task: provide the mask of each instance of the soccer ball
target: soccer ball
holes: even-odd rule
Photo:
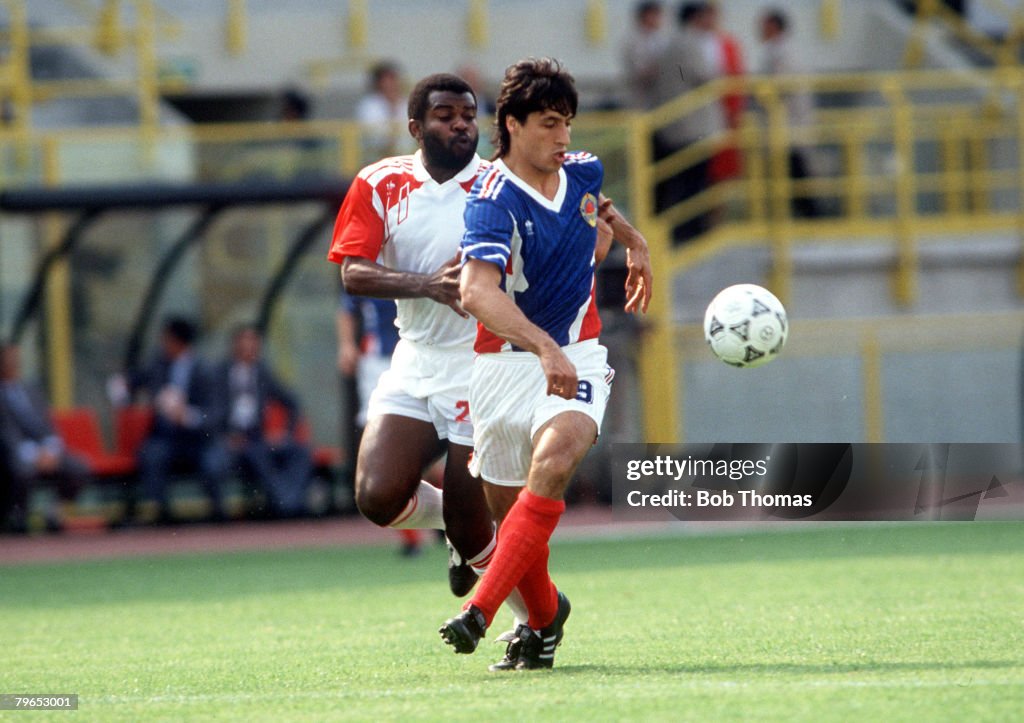
[[[769,362],[779,354],[787,338],[788,324],[786,312],[780,301],[768,290],[753,284],[739,284],[725,288],[716,295],[707,308],[704,320],[705,337],[717,357],[726,363],[738,367],[757,367]]]

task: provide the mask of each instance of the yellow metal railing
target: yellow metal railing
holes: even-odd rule
[[[85,24],[78,26],[29,28],[24,0],[5,0],[8,17],[8,27],[0,31],[0,40],[8,49],[0,90],[0,101],[9,100],[14,119],[13,132],[20,145],[18,155],[21,165],[26,165],[29,154],[32,106],[55,98],[129,96],[136,98],[140,113],[139,131],[151,145],[158,134],[160,91],[156,46],[158,37],[168,38],[180,34],[180,26],[159,9],[154,0],[129,0],[134,10],[134,25],[126,26],[122,21],[124,3],[119,0],[105,0],[98,9],[80,0],[68,1],[83,16]],[[128,79],[102,78],[98,79],[34,80],[29,71],[29,56],[33,44],[80,46],[94,44],[99,51],[114,55],[129,47],[134,54],[136,66]]]
[[[761,108],[748,116],[739,131],[704,138],[651,165],[641,137],[633,144],[631,169],[637,194],[669,179],[681,170],[707,160],[727,144],[737,144],[746,160],[744,174],[703,190],[686,201],[658,214],[659,221],[673,226],[725,203],[734,211],[711,235],[766,236],[781,255],[789,243],[779,238],[874,236],[880,231],[896,234],[905,262],[893,278],[898,300],[913,300],[913,247],[935,219],[956,225],[982,223],[1002,227],[1015,222],[1018,207],[992,207],[994,196],[1018,190],[1022,170],[1017,155],[1004,156],[1006,148],[1019,149],[1023,139],[1018,109],[1024,89],[1024,73],[1014,68],[958,75],[942,72],[923,72],[750,80],[742,86]],[[719,99],[726,90],[736,89],[736,80],[710,84],[643,117],[641,136],[649,137],[679,118]],[[818,111],[815,121],[802,127],[791,125],[785,99],[796,92],[846,97],[867,105],[856,108]],[[835,167],[824,174],[801,180],[790,179],[787,154],[797,143],[817,154],[828,153]],[[834,204],[823,230],[820,222],[793,218],[790,208],[793,197],[812,197]],[[641,223],[654,218],[650,204],[634,198],[633,211]],[[691,244],[675,251],[681,263],[693,252]],[[938,198],[929,205],[924,202],[929,196]],[[785,258],[774,259],[785,267]]]
[[[999,17],[1005,20],[1008,30],[1002,38],[994,38],[973,27],[962,17],[940,0],[917,0],[914,27],[908,38],[904,54],[904,62],[907,68],[918,68],[924,60],[924,48],[927,31],[933,24],[938,23],[947,28],[960,40],[990,59],[993,63],[1008,67],[1020,63],[1021,44],[1024,39],[1024,12],[1018,4],[1011,5],[1004,0],[975,0]]]
[[[996,230],[1021,235],[1024,219],[1024,72],[1015,67],[959,73],[925,71],[731,80],[713,82],[637,119],[630,136],[631,214],[650,241],[661,294],[668,294],[675,276],[730,247],[765,246],[772,252],[768,285],[786,302],[790,291],[795,246],[806,242],[891,243],[894,261],[891,273],[893,298],[904,306],[916,300],[919,247],[928,236]],[[681,391],[674,375],[663,373],[676,363],[676,329],[668,303],[651,306],[643,362],[645,384],[645,440],[682,440]],[[738,130],[704,137],[653,164],[650,149],[652,135],[730,93],[743,92],[755,105]],[[739,148],[745,161],[742,175],[707,187],[675,206],[655,212],[651,190],[685,169],[706,161],[729,144]],[[831,158],[831,170],[807,179],[790,179],[789,152],[797,145]],[[674,247],[670,228],[717,210],[721,222],[698,237]],[[808,93],[825,102],[807,125],[793,125],[787,103],[796,93]],[[807,197],[829,207],[821,218],[795,218],[792,200]],[[868,370],[879,349],[867,336],[860,351]],[[878,418],[879,401],[866,401],[865,419]],[[1024,280],[1024,263],[1018,263],[1018,280]]]
[[[30,39],[28,22],[24,6],[17,0],[5,0],[4,4],[7,12],[8,26],[5,40],[6,56],[0,68],[0,102],[9,101],[9,110],[10,116],[7,129],[0,122],[0,134],[9,134],[18,144],[18,162],[23,165],[28,161],[26,149],[31,126],[31,111],[32,101],[29,56]]]

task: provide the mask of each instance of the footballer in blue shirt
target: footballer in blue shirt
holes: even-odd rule
[[[503,520],[495,553],[477,591],[461,613],[441,626],[440,635],[459,653],[472,653],[504,600],[517,588],[530,615],[506,639],[506,657],[491,670],[551,668],[570,608],[568,598],[558,590],[548,575],[548,541],[565,508],[564,495],[574,472],[598,436],[613,376],[598,337],[601,327],[594,296],[594,267],[599,225],[610,227],[613,238],[625,246],[627,259],[626,312],[646,311],[651,297],[652,275],[647,243],[601,193],[603,166],[598,158],[586,152],[569,152],[571,122],[579,102],[573,78],[556,60],[530,58],[507,68],[496,105],[496,161],[475,183],[466,202],[460,287],[462,306],[479,321],[469,403],[474,417],[474,452],[470,470],[481,479],[494,516]]]

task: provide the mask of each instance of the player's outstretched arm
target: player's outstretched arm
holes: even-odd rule
[[[394,270],[362,257],[347,256],[342,264],[341,275],[346,291],[352,295],[391,299],[408,298],[427,298],[447,306],[464,318],[469,317],[460,304],[459,278],[460,270],[460,255],[458,253],[433,272],[428,274]]]
[[[493,263],[470,258],[463,267],[461,278],[462,305],[492,333],[506,340],[515,346],[539,356],[547,381],[547,394],[572,399],[578,392],[578,379],[575,367],[558,345],[545,331],[531,322],[500,287],[502,270]]]
[[[625,307],[626,313],[633,313],[639,310],[646,314],[652,293],[653,276],[647,240],[622,215],[613,205],[610,199],[601,194],[599,200],[599,217],[609,225],[614,239],[623,245],[627,251],[627,279],[625,284],[627,301]]]

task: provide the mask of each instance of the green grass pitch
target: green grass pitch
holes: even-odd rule
[[[1020,720],[1024,712],[1024,523],[922,523],[896,526],[779,527],[775,531],[558,543],[551,552],[554,577],[575,605],[553,671],[493,675],[485,670],[504,650],[490,640],[510,621],[504,610],[474,656],[455,656],[442,643],[435,629],[460,607],[447,591],[441,547],[409,561],[387,548],[255,552],[0,568],[0,693],[79,693],[79,712],[0,713],[32,720],[533,720]]]

